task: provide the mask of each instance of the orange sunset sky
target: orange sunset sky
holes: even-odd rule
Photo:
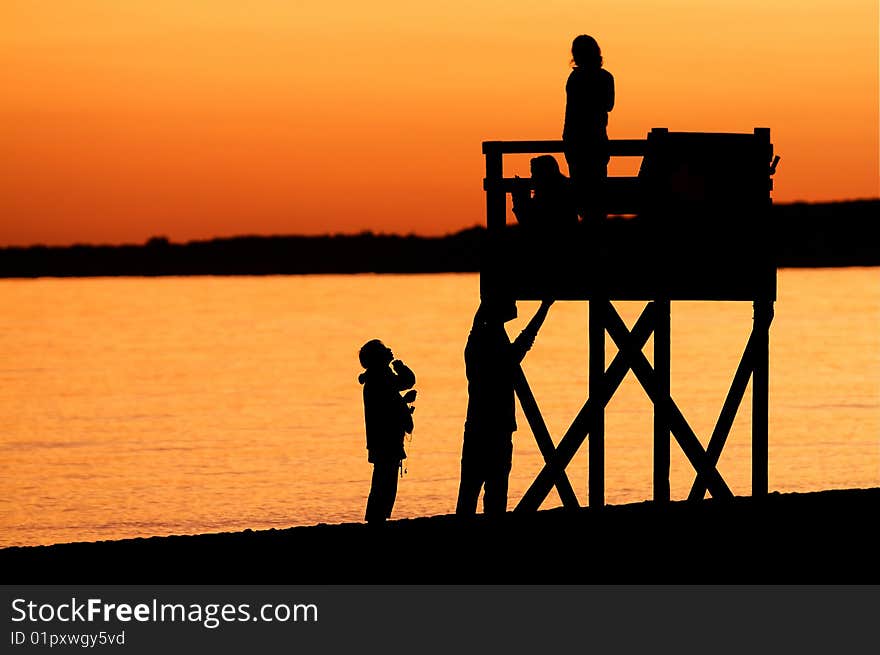
[[[582,32],[596,36],[617,85],[617,104],[609,119],[610,138],[642,138],[655,125],[673,130],[750,132],[756,126],[767,126],[781,160],[773,194],[777,202],[878,197],[878,0],[492,0],[448,0],[430,5],[409,0],[0,0],[0,245],[142,242],[157,234],[178,241],[245,234],[307,234],[363,231],[442,234],[484,222],[482,141],[490,139],[560,139],[571,38]],[[632,173],[632,161],[611,170]],[[521,161],[509,170],[527,174]]]

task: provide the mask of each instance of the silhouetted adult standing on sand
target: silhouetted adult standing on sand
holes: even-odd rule
[[[396,496],[398,473],[406,456],[404,448],[404,436],[413,430],[412,409],[408,404],[415,398],[415,390],[402,397],[399,392],[415,386],[415,375],[402,361],[394,359],[392,351],[379,340],[375,339],[364,344],[359,353],[360,364],[366,369],[358,378],[363,387],[364,410],[368,461],[374,465],[365,518],[368,523],[381,523],[390,517]]]
[[[593,37],[579,34],[573,41],[571,50],[574,67],[566,83],[566,103],[563,136],[565,156],[578,198],[579,211],[589,225],[595,225],[605,218],[604,199],[604,188],[607,177],[607,165],[610,159],[607,134],[608,114],[613,108],[615,99],[614,78],[602,65],[603,61],[599,45]]]
[[[469,396],[462,451],[460,486],[455,514],[472,517],[476,512],[480,490],[484,487],[483,508],[487,515],[498,516],[506,511],[509,473],[512,461],[512,435],[516,428],[513,382],[516,369],[532,345],[538,332],[546,317],[552,301],[544,301],[521,334],[511,344],[504,328],[504,323],[518,316],[514,301],[502,304],[484,301],[477,310],[465,350],[465,361]]]

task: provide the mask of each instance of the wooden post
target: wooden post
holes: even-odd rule
[[[605,407],[608,401],[605,383],[605,317],[609,301],[599,295],[593,297],[589,304],[589,323],[588,327],[589,351],[589,396],[595,403],[595,409],[589,432],[589,466],[588,477],[589,505],[592,509],[604,507],[604,447]]]
[[[506,195],[502,186],[503,170],[502,154],[499,150],[484,148],[486,163],[486,175],[485,184],[487,203],[487,228],[491,231],[502,229],[506,222]]]
[[[754,304],[754,349],[753,356],[754,368],[752,382],[753,407],[752,412],[752,496],[763,497],[768,494],[769,394],[769,330],[773,314],[773,302],[769,300],[756,300]]]
[[[503,187],[503,156],[501,150],[484,143],[483,147],[486,163],[486,177],[484,181],[484,188],[486,193],[487,247],[483,255],[483,262],[481,266],[480,285],[481,297],[497,297],[503,290],[506,281],[502,277],[504,254],[504,230],[506,223],[506,193]]]
[[[669,480],[670,458],[670,432],[669,411],[671,395],[670,390],[671,364],[670,303],[669,299],[659,299],[655,301],[654,360],[655,379],[657,385],[656,400],[654,404],[654,502],[663,503],[670,501],[670,484]]]

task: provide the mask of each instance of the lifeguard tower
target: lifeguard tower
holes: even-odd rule
[[[637,177],[609,177],[604,202],[609,215],[628,216],[628,220],[608,220],[601,228],[574,233],[557,253],[536,253],[534,248],[547,246],[516,237],[516,228],[507,227],[507,195],[518,181],[504,176],[503,155],[562,153],[563,141],[490,141],[482,143],[486,166],[487,251],[481,273],[481,298],[529,300],[551,299],[589,302],[589,396],[564,435],[554,444],[521,367],[517,374],[515,392],[546,464],[516,506],[516,511],[536,511],[555,485],[565,508],[580,506],[565,469],[589,436],[589,507],[603,507],[605,500],[604,462],[605,407],[630,369],[653,402],[653,498],[659,503],[670,501],[670,447],[673,436],[697,473],[688,499],[729,498],[734,495],[716,467],[751,378],[752,382],[752,496],[768,494],[768,399],[769,333],[776,293],[776,270],[771,248],[768,215],[773,176],[779,157],[774,158],[769,129],[758,128],[752,133],[679,133],[656,127],[642,140],[611,140],[611,156],[643,157]],[[707,447],[703,447],[670,394],[670,314],[672,301],[750,301],[754,308],[751,331]],[[648,304],[630,331],[611,303],[616,300],[643,300]],[[606,370],[605,366],[606,332],[619,350]],[[642,351],[652,333],[654,337],[653,367]]]

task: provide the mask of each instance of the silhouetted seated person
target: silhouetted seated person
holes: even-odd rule
[[[527,181],[516,178],[518,182],[512,192],[513,212],[518,222],[530,236],[567,237],[578,223],[575,199],[570,180],[561,173],[558,163],[552,155],[541,155],[530,160],[531,180],[534,192],[530,190]]]
[[[512,194],[513,212],[520,226],[519,245],[513,252],[513,256],[521,261],[535,282],[544,287],[546,283],[542,278],[549,276],[555,281],[548,288],[559,289],[557,282],[566,278],[577,262],[584,258],[575,236],[580,233],[574,191],[570,180],[562,174],[555,158],[549,154],[531,158],[530,167],[532,192],[528,181],[517,178]]]
[[[484,301],[477,310],[464,353],[469,394],[461,461],[461,477],[456,513],[461,516],[473,516],[476,512],[480,490],[484,488],[483,506],[485,514],[495,516],[503,514],[507,507],[508,479],[512,461],[512,436],[516,428],[513,384],[517,368],[532,345],[553,301],[545,301],[519,336],[511,344],[504,328],[504,323],[516,317],[517,311],[514,301],[504,303]]]
[[[415,398],[415,390],[401,397],[400,392],[415,386],[415,375],[401,360],[394,360],[392,351],[379,340],[375,339],[364,344],[359,353],[360,364],[366,369],[358,378],[363,387],[364,410],[368,461],[373,464],[372,482],[366,509],[366,521],[370,523],[381,523],[390,517],[396,496],[398,473],[406,456],[404,448],[405,433],[411,433],[413,428],[412,409],[407,403]]]

